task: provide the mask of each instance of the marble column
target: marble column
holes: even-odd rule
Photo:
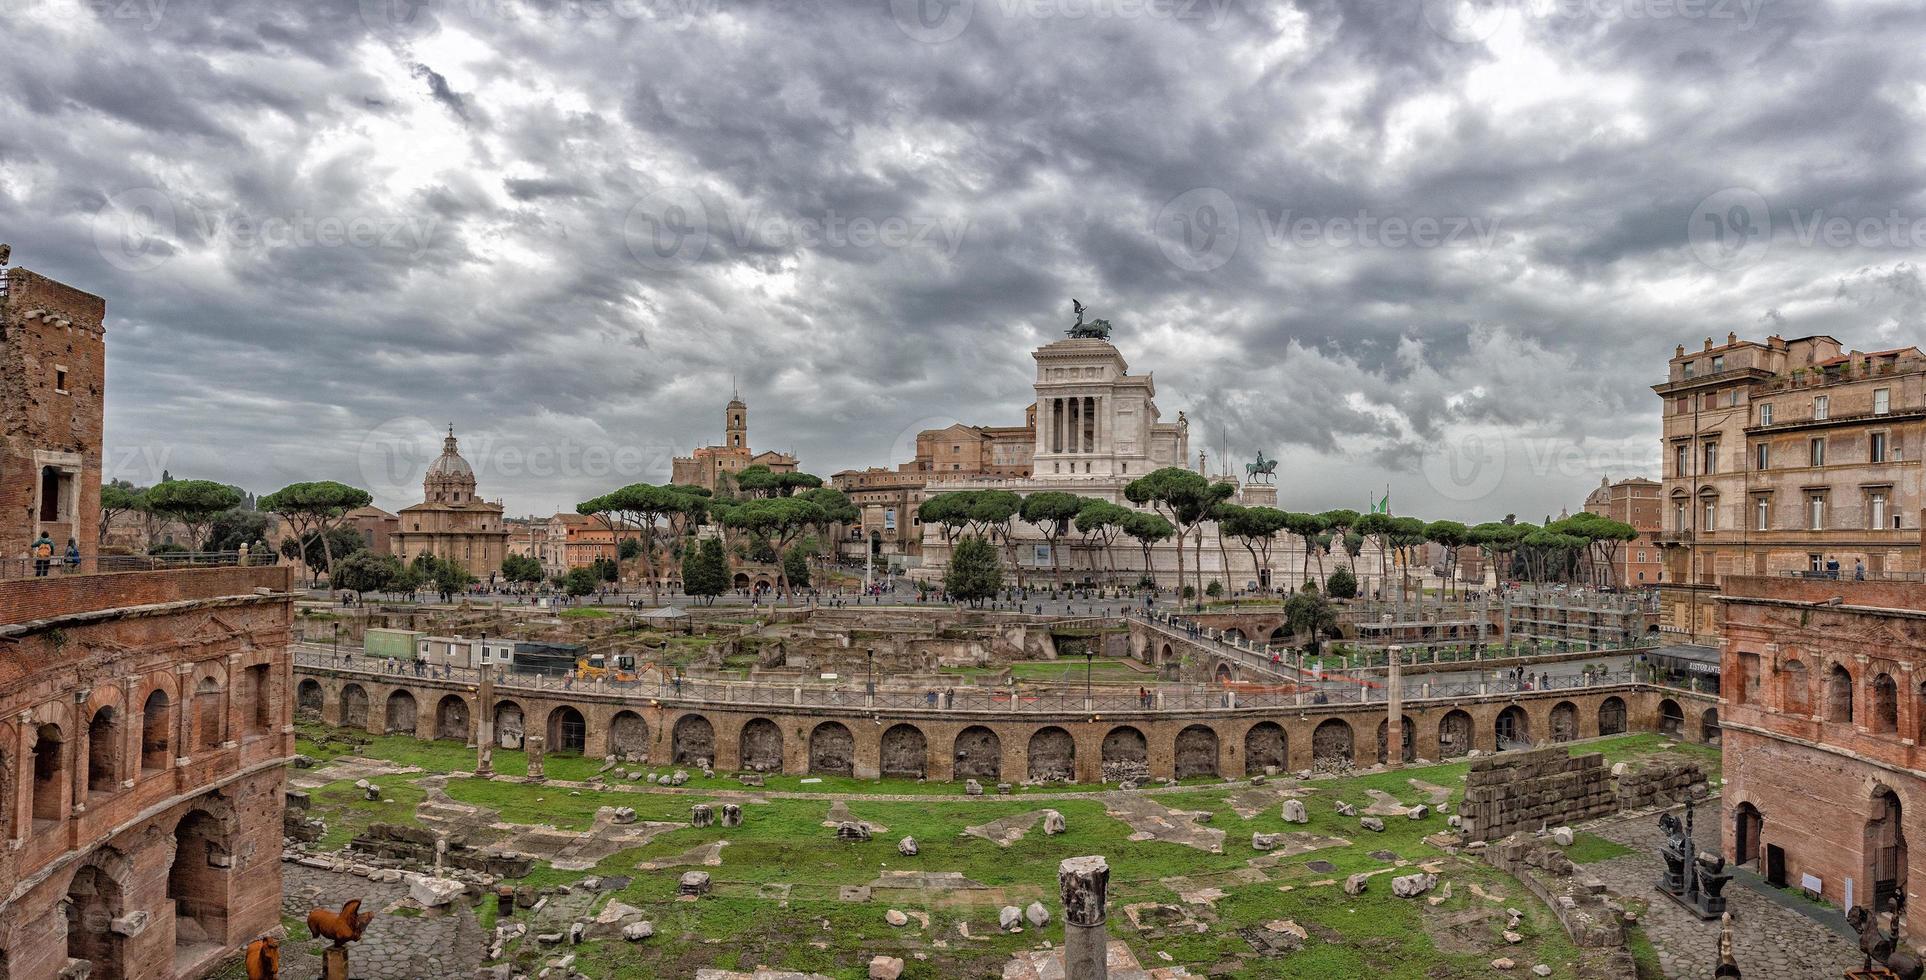
[[[492,667],[484,666],[479,669],[480,679],[478,687],[475,727],[476,734],[477,762],[476,774],[484,778],[492,775],[492,751],[495,745],[494,720],[494,680]]]
[[[527,760],[527,780],[533,782],[545,779],[545,774],[543,770],[543,749],[544,737],[538,734],[524,733],[523,746]]]
[[[1109,869],[1103,856],[1083,856],[1062,860],[1059,869],[1059,884],[1064,913],[1064,980],[1107,980],[1107,963],[1106,894]]]
[[[1401,671],[1402,647],[1394,645],[1388,648],[1386,757],[1387,767],[1399,768],[1404,761],[1403,752],[1402,700]]]

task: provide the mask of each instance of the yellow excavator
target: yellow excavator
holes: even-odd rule
[[[600,680],[605,678],[623,682],[635,681],[635,659],[632,654],[615,654],[613,670],[610,665],[610,658],[607,654],[595,653],[576,660],[576,674],[579,680]]]

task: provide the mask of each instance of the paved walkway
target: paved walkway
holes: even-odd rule
[[[1656,949],[1666,977],[1693,980],[1711,977],[1716,967],[1719,922],[1704,922],[1661,894],[1654,888],[1662,867],[1657,813],[1628,817],[1612,817],[1586,825],[1585,829],[1634,849],[1634,854],[1583,867],[1580,872],[1593,874],[1619,895],[1650,900],[1640,924]],[[1745,975],[1790,980],[1836,978],[1862,962],[1856,946],[1818,921],[1735,882],[1724,890],[1734,922],[1736,957]],[[1705,835],[1716,833],[1716,806],[1698,808],[1697,833],[1702,851],[1712,849]]]
[[[357,898],[377,913],[360,942],[350,945],[350,973],[360,980],[413,980],[472,977],[483,961],[485,934],[466,904],[457,902],[450,912],[404,916],[385,911],[390,904],[408,895],[405,885],[376,883],[360,877],[284,863],[283,913],[305,921],[308,911],[319,906],[337,909],[347,900]],[[321,969],[320,953],[327,941],[283,944],[281,976],[287,980],[319,980]]]

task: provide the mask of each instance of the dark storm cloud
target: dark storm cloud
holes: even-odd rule
[[[1657,401],[1648,390],[1675,344],[1740,334],[1828,332],[1864,349],[1916,342],[1925,305],[1915,241],[1834,247],[1797,236],[1816,215],[1923,217],[1919,46],[1926,12],[1902,3],[1727,3],[1740,17],[1664,15],[1658,2],[1513,3],[1495,20],[1436,26],[1439,6],[1414,0],[1112,4],[1065,0],[976,0],[935,26],[893,16],[915,5],[653,0],[595,5],[466,0],[91,5],[35,0],[8,21],[9,38],[43,56],[0,63],[0,230],[21,262],[110,300],[110,442],[137,481],[167,469],[270,489],[294,478],[339,478],[368,485],[392,508],[417,492],[383,474],[384,448],[455,422],[483,485],[516,512],[563,508],[616,482],[666,479],[669,455],[715,440],[732,381],[749,401],[754,445],[797,450],[813,472],[893,463],[921,424],[1020,422],[1039,344],[1062,335],[1072,295],[1109,320],[1134,372],[1155,372],[1164,418],[1187,411],[1196,449],[1280,455],[1285,507],[1358,506],[1366,488],[1394,484],[1402,511],[1463,518],[1557,512],[1609,475],[1656,474]],[[1693,211],[1715,194],[1744,191],[1764,202],[1772,246],[1738,264],[1703,258]],[[1492,437],[1513,460],[1496,490],[1441,486],[1431,462]],[[1470,227],[1442,244],[1399,241],[1386,222]]]

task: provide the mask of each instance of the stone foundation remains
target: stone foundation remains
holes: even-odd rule
[[[1466,788],[1461,811],[1463,832],[1468,840],[1495,840],[1519,830],[1534,831],[1557,825],[1567,825],[1616,812],[1619,804],[1603,756],[1595,753],[1572,757],[1563,746],[1554,746],[1522,752],[1511,752],[1474,760],[1466,777]]]

